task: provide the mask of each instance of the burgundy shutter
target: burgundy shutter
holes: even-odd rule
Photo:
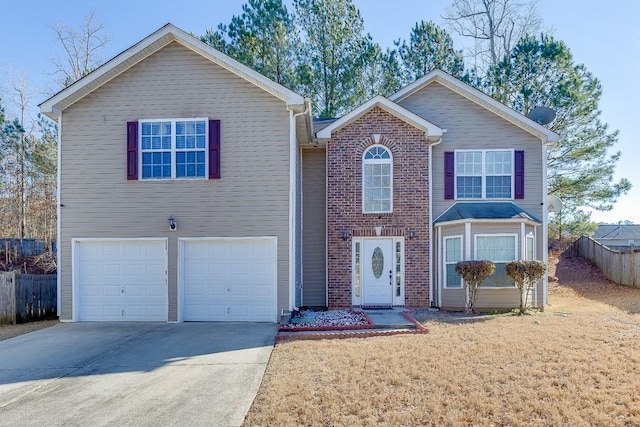
[[[132,122],[127,122],[127,180],[138,180],[138,124],[137,120]]]
[[[444,193],[445,199],[454,199],[455,191],[454,192],[455,184],[455,152],[445,152],[444,155],[445,182],[444,187]]]
[[[220,168],[220,120],[209,120],[209,179],[218,179],[221,177]]]
[[[514,156],[514,170],[515,174],[514,179],[515,189],[514,193],[515,199],[524,199],[525,178],[524,169],[524,151],[515,151]]]

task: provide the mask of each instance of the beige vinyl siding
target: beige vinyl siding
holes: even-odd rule
[[[60,241],[61,253],[62,319],[71,319],[71,238],[168,237],[169,321],[177,320],[177,237],[219,237],[276,236],[278,244],[278,308],[288,308],[289,256],[289,116],[284,102],[174,42],[159,51],[62,112],[61,196]],[[142,119],[185,118],[204,117],[221,120],[221,180],[126,181],[126,122]],[[176,217],[178,232],[168,232],[168,216]]]
[[[438,83],[434,82],[417,92],[399,102],[401,106],[417,114],[447,131],[439,145],[434,146],[432,156],[433,176],[433,217],[436,218],[457,201],[444,199],[444,152],[465,149],[509,149],[525,151],[525,199],[512,201],[542,221],[543,209],[541,203],[545,201],[547,196],[543,194],[543,150],[541,140],[482,107]],[[541,232],[537,247],[542,248]],[[541,251],[537,255],[542,259]]]
[[[326,153],[324,149],[303,149],[303,225],[303,303],[307,306],[326,306]]]

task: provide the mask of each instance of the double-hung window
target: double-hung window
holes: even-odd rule
[[[455,158],[456,199],[513,199],[514,167],[514,152],[510,150],[480,150],[468,151],[456,151]]]
[[[517,259],[517,235],[475,235],[475,260],[488,260],[495,263],[495,273],[493,274],[483,282],[483,287],[513,287],[515,284],[514,280],[506,274],[506,263]]]
[[[141,179],[206,179],[208,166],[207,154],[208,150],[208,119],[175,119],[173,120],[141,120],[139,124],[140,158]]]
[[[362,191],[363,213],[389,213],[393,211],[392,201],[393,173],[391,152],[385,147],[381,145],[374,145],[367,149],[363,156],[363,180]]]
[[[449,237],[444,237],[444,261],[445,267],[444,271],[445,275],[444,283],[446,288],[462,288],[462,277],[455,272],[456,263],[462,260],[462,236],[451,236]]]

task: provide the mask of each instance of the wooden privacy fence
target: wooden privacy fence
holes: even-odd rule
[[[42,254],[48,249],[45,241],[32,238],[26,238],[22,239],[16,238],[0,238],[0,250],[22,257],[30,257]],[[53,251],[54,246],[52,242],[51,248]]]
[[[0,272],[0,323],[18,323],[36,320],[57,318],[57,284],[56,275],[41,275],[21,274],[14,272]]]
[[[640,250],[625,251],[625,252],[613,250],[586,236],[583,236],[574,243],[574,249],[578,255],[588,259],[600,269],[604,275],[616,283],[629,286],[640,287]]]

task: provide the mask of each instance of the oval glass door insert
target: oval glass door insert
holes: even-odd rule
[[[382,249],[380,247],[376,247],[373,252],[372,257],[372,270],[375,277],[377,279],[381,277],[384,267],[384,257]]]

